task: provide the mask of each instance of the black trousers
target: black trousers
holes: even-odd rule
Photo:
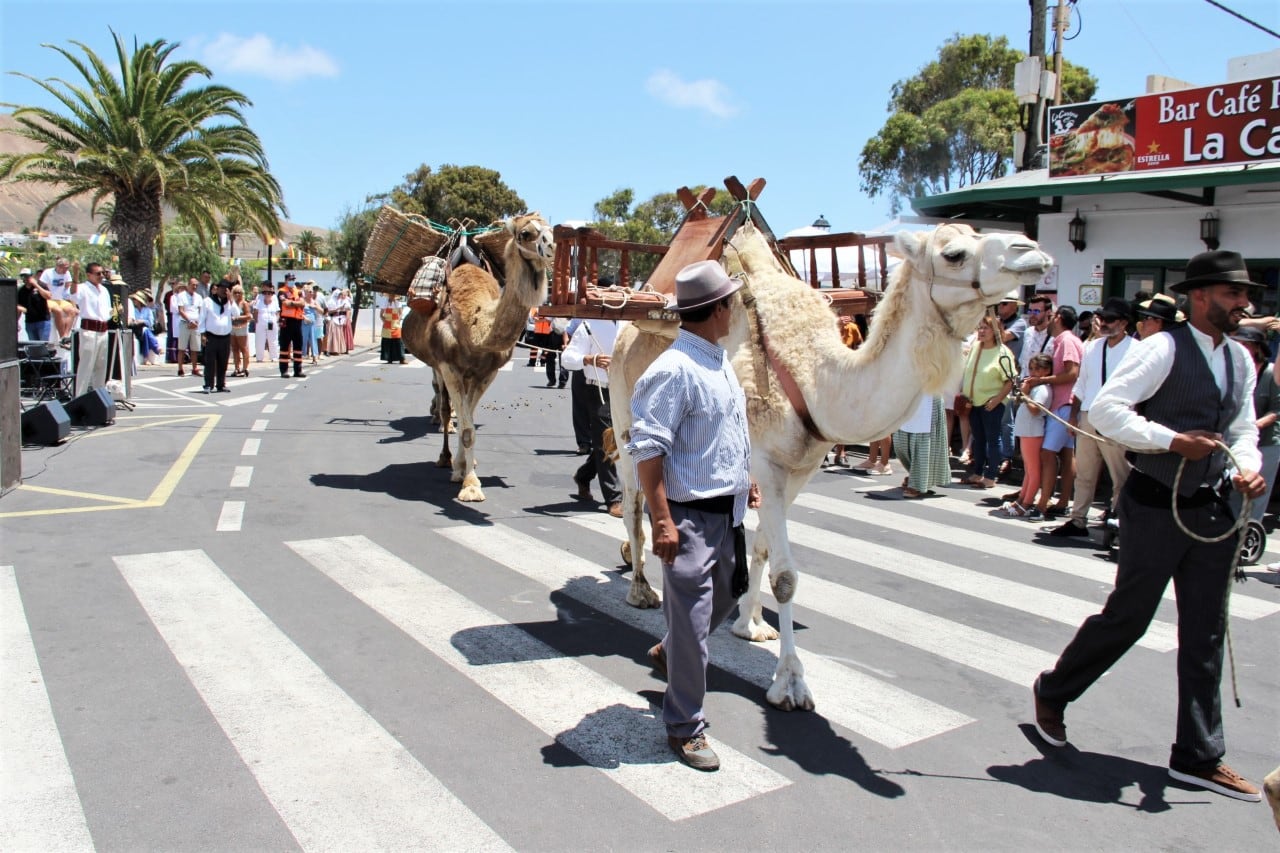
[[[590,401],[595,390],[588,386],[583,369],[570,372],[571,376],[570,383],[572,424],[577,447],[582,448],[590,447]]]
[[[1149,498],[1151,480],[1134,471],[1127,480],[1118,503],[1121,538],[1115,587],[1101,612],[1086,619],[1053,668],[1040,677],[1039,697],[1048,705],[1062,707],[1078,698],[1144,634],[1171,578],[1174,584],[1178,613],[1178,703],[1176,737],[1171,750],[1170,767],[1186,772],[1215,767],[1225,753],[1220,691],[1230,565],[1237,544],[1235,535],[1213,545],[1197,542],[1178,529],[1169,503]],[[1187,528],[1203,536],[1217,536],[1229,528],[1234,518],[1225,503],[1215,497],[1199,506],[1180,508],[1179,514]]]
[[[230,335],[218,335],[211,333],[206,333],[206,342],[202,351],[202,357],[204,368],[204,389],[221,389],[226,387],[226,375],[230,353]]]
[[[604,454],[603,437],[605,430],[611,427],[611,414],[608,389],[588,384],[586,388],[589,407],[589,431],[591,452],[574,475],[575,482],[589,483],[592,478],[599,480],[603,500],[608,505],[622,500],[615,465]]]
[[[302,374],[302,338],[304,324],[302,318],[281,317],[278,336],[279,350],[279,363],[281,376],[288,376],[288,362],[292,360],[294,376]]]

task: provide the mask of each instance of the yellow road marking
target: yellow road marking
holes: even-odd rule
[[[123,432],[185,422],[204,421],[203,425],[190,440],[160,482],[146,499],[140,500],[128,497],[120,497],[37,486],[20,485],[18,489],[49,494],[106,502],[106,505],[96,505],[21,511],[0,513],[0,518],[13,518],[129,509],[155,508],[163,506],[171,496],[201,448],[221,418],[218,414],[180,416],[176,418],[166,416],[152,424],[101,433],[107,435],[118,435]],[[133,416],[134,420],[151,416]]]

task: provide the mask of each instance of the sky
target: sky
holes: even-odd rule
[[[863,194],[856,165],[863,146],[885,123],[891,85],[918,72],[955,33],[1000,35],[1026,51],[1031,27],[1028,0],[922,0],[818,2],[803,0],[653,0],[649,2],[437,0],[260,0],[250,3],[191,0],[82,2],[0,0],[0,71],[72,79],[76,73],[64,57],[41,44],[83,43],[113,61],[112,29],[128,40],[180,42],[176,55],[208,65],[216,82],[241,91],[253,102],[246,119],[262,141],[274,174],[284,190],[289,221],[330,229],[346,210],[363,208],[367,196],[387,191],[420,165],[478,165],[499,171],[504,182],[553,223],[591,219],[594,203],[621,188],[632,188],[638,201],[686,185],[721,186],[725,176],[767,179],[759,209],[779,235],[825,216],[835,231],[870,231],[891,220],[889,199]],[[1280,41],[1202,0],[1078,0],[1062,53],[1098,77],[1097,100],[1141,95],[1148,74],[1162,74],[1206,86],[1224,81],[1229,58],[1280,49]],[[52,106],[37,85],[8,73],[0,76],[0,102]],[[1280,33],[1279,0],[1222,0],[1224,5]]]

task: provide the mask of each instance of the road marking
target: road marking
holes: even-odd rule
[[[495,614],[489,612],[362,536],[287,542],[302,557],[473,682],[673,822],[708,812],[790,785],[791,781],[719,741],[715,745],[724,765],[717,774],[693,773],[672,757],[665,742],[663,727],[649,707],[637,705],[635,695],[574,659],[566,657]],[[495,529],[466,528],[486,536]]]
[[[999,539],[1000,552],[1004,557],[1044,569],[1096,582],[1108,590],[1114,586],[1116,568],[1114,563],[1094,557],[1079,556],[1064,549],[1005,539]],[[929,508],[964,516],[965,524],[943,524],[912,516],[909,524],[912,535],[989,554],[994,539],[989,535],[973,532],[970,515],[943,506],[944,502],[930,503]],[[798,506],[852,519],[858,522],[899,529],[904,516],[869,505],[874,501],[863,501],[853,505],[845,500],[809,493],[801,493],[793,503]],[[1230,607],[1231,617],[1253,621],[1280,612],[1280,604],[1244,594],[1237,589],[1232,592]],[[1167,588],[1162,596],[1167,600],[1176,599],[1172,588]]]
[[[953,591],[981,600],[1075,627],[1102,608],[1099,604],[942,562],[878,545],[866,539],[838,534],[790,520],[786,529],[792,544]],[[1153,620],[1145,635],[1137,644],[1161,653],[1178,648],[1176,626]],[[750,516],[745,524],[753,531],[757,529],[757,520]],[[797,598],[797,605],[807,606],[807,595]],[[807,575],[801,579],[806,586],[812,577]],[[911,520],[903,515],[903,523],[910,524]]]
[[[288,396],[287,392],[279,392],[273,395],[272,399],[277,401],[284,400]]]
[[[94,847],[50,703],[12,566],[0,566],[0,693],[3,697],[4,723],[0,727],[0,836],[6,850],[79,850],[92,851]]]
[[[239,532],[242,525],[245,505],[244,501],[224,501],[215,530],[218,532]]]
[[[285,386],[285,390],[288,391],[296,390],[299,387],[300,383],[294,382]]]
[[[277,409],[277,404],[273,403],[264,406],[260,414],[273,414]]]
[[[256,438],[246,438],[243,444],[241,454],[243,456],[257,456],[259,451],[261,440]]]
[[[507,845],[301,651],[201,550],[116,557],[116,564],[160,634],[268,799],[304,850],[437,849],[507,849]]]
[[[260,432],[265,431],[269,423],[269,419],[259,419],[254,421],[249,430],[253,432]]]
[[[249,487],[254,468],[251,466],[236,466],[233,473],[229,486],[231,488],[245,488]]]
[[[974,722],[972,718],[839,663],[807,654],[803,662],[809,687],[823,702],[821,714],[832,722],[890,748],[902,747]],[[449,527],[437,533],[552,590],[566,594],[620,621],[660,639],[666,633],[661,610],[637,610],[626,603],[621,586],[606,579],[600,566],[565,552],[560,548],[505,528],[473,528]],[[772,683],[780,643],[749,643],[721,629],[710,636],[709,648],[714,665],[767,690]],[[621,522],[604,516],[611,525],[576,515],[564,519],[594,532],[612,535],[621,529]]]
[[[234,407],[256,403],[265,398],[266,392],[261,392],[242,397],[238,396],[234,393],[229,397],[219,397],[217,401],[218,405],[226,407]]]

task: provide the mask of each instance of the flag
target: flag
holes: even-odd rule
[[[224,249],[228,248],[228,234],[225,232],[220,233],[220,238],[219,242],[220,248]]]
[[[88,241],[90,245],[105,245],[107,241],[107,238],[105,234],[95,234],[90,236]]]

